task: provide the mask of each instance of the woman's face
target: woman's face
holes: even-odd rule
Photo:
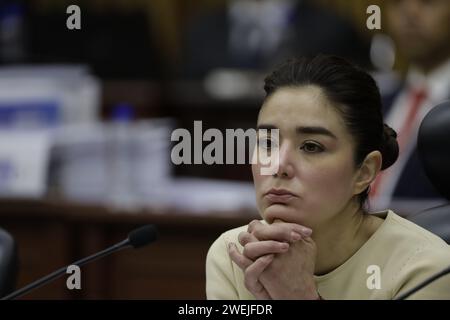
[[[258,128],[274,128],[279,129],[278,149],[276,149],[276,142],[272,141],[271,152],[278,153],[278,170],[275,175],[261,175],[261,163],[252,164],[252,168],[258,207],[263,218],[270,223],[277,219],[287,222],[293,222],[314,228],[323,224],[331,219],[348,205],[354,195],[356,170],[354,162],[354,144],[353,139],[347,130],[340,115],[318,86],[280,87],[270,96],[266,100],[259,114],[258,121]],[[267,142],[270,137],[259,134],[257,148],[267,148]]]

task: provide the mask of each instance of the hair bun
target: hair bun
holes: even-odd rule
[[[391,166],[397,159],[399,154],[399,146],[397,140],[397,133],[392,128],[385,124],[384,123],[383,130],[383,135],[381,147],[382,161],[382,165],[381,170],[384,170]]]

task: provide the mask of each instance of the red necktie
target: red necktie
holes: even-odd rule
[[[398,132],[397,139],[399,146],[399,157],[402,155],[410,140],[415,138],[412,133],[414,132],[414,125],[419,114],[420,108],[427,96],[425,88],[415,88],[411,90],[410,97],[410,106],[404,122],[402,127]],[[379,195],[381,183],[385,180],[389,173],[389,172],[384,171],[380,173],[372,184],[370,193],[370,197],[373,197]]]

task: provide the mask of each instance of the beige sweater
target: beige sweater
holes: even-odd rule
[[[324,299],[393,299],[400,294],[413,287],[432,275],[450,266],[450,247],[440,238],[426,230],[390,211],[386,211],[375,214],[385,220],[378,229],[358,251],[339,267],[327,274],[315,277],[316,284],[319,292]],[[254,299],[254,297],[244,286],[244,275],[241,269],[231,261],[227,251],[227,243],[232,242],[237,244],[238,248],[242,251],[238,241],[238,234],[246,230],[247,226],[243,226],[223,233],[211,246],[207,256],[206,265],[206,293],[208,299]],[[413,295],[408,299],[450,299],[450,274],[442,277]]]

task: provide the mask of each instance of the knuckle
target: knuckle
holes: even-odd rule
[[[277,251],[281,249],[281,245],[283,244],[277,241],[273,241],[273,240],[269,242],[268,245],[271,251]]]
[[[234,258],[236,255],[236,249],[232,246],[230,246],[229,249],[228,254],[229,252],[230,257]]]
[[[243,248],[243,255],[250,259],[253,259],[254,251],[254,246],[253,248],[252,244],[248,243]]]
[[[248,233],[246,232],[240,232],[238,236],[238,240],[241,244],[245,245],[248,241]]]
[[[257,239],[262,240],[262,236],[261,231],[262,230],[256,229],[252,231],[252,235],[257,238]]]
[[[270,255],[266,255],[262,257],[261,258],[261,262],[265,264],[267,264],[271,262],[273,258],[273,256],[271,253]]]
[[[271,230],[272,236],[275,239],[280,240],[284,240],[284,233],[282,229],[278,228],[277,229],[276,227]]]
[[[280,238],[283,238],[283,240],[290,240],[290,237],[291,233],[294,229],[292,227],[285,225],[286,226],[282,226],[279,230],[279,234]]]
[[[251,221],[248,225],[248,230],[246,230],[250,233],[252,233],[253,230],[258,226],[260,222],[257,220],[255,219]]]
[[[266,231],[268,230],[264,227],[260,227],[253,229],[251,234],[255,237],[260,240],[265,240],[266,236]]]
[[[245,234],[245,238],[247,242],[248,243],[255,242],[255,240],[253,236],[249,233],[247,233]]]

